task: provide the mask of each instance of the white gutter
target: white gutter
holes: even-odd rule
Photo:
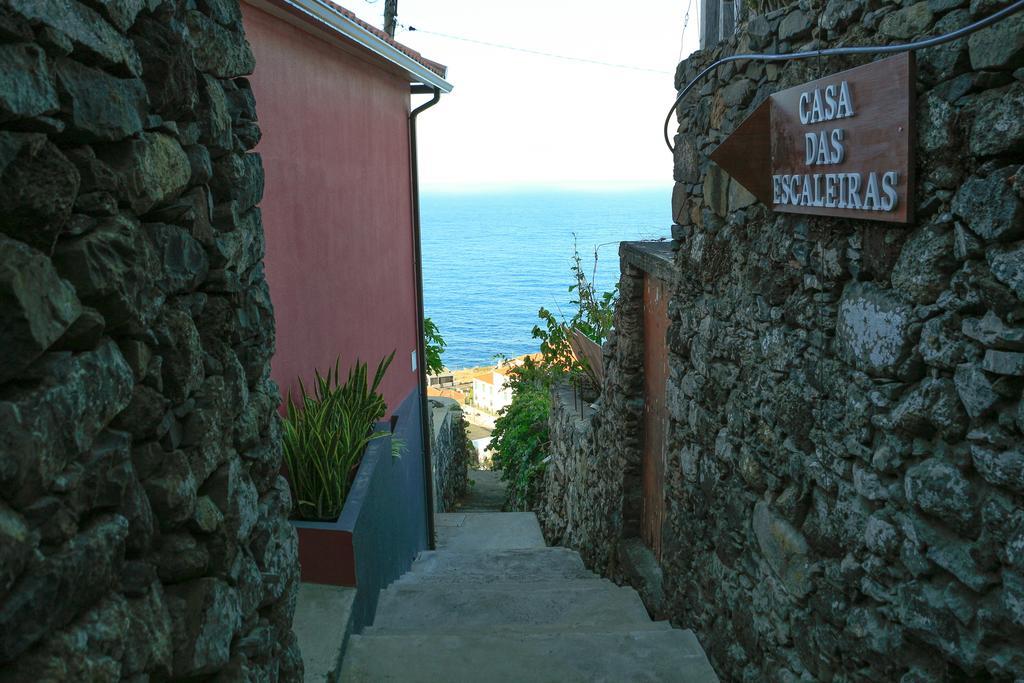
[[[370,31],[340,13],[333,7],[319,0],[279,0],[279,1],[325,25],[335,32],[344,36],[364,48],[406,71],[412,80],[438,89],[445,93],[451,92],[454,86],[433,71]]]

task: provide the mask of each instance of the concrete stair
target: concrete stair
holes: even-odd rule
[[[565,548],[545,548],[539,532],[525,531],[521,520],[509,519],[508,550],[493,536],[501,521],[467,514],[458,526],[466,531],[437,550],[421,553],[410,570],[380,595],[374,626],[351,638],[343,659],[341,680],[357,683],[383,681],[424,682],[589,682],[668,681],[686,683],[704,683],[718,680],[693,632],[651,620],[633,588],[620,587],[586,570],[578,554]],[[486,549],[466,551],[473,533],[487,533]]]

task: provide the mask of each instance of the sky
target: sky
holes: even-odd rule
[[[517,0],[513,2],[482,2],[478,0],[398,0],[398,22],[419,32],[400,27],[395,38],[446,66],[454,91],[418,118],[420,173],[422,189],[459,191],[542,186],[588,188],[671,185],[673,160],[662,139],[662,121],[675,95],[672,75],[677,62],[697,48],[698,38],[697,0],[640,0],[630,3],[607,0]],[[435,33],[538,51],[652,69],[657,73],[581,63],[491,47],[440,36]],[[341,0],[344,5],[375,26],[382,26],[384,0]],[[683,28],[688,6],[690,15],[685,34]],[[430,98],[417,96],[412,105]]]

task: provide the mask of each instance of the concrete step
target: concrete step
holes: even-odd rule
[[[464,627],[446,626],[441,629],[431,629],[432,633],[447,635],[477,635],[484,631],[490,634],[521,634],[525,630],[532,634],[552,634],[565,633],[568,627],[563,624],[536,624],[525,627],[520,624],[498,624],[483,628],[479,626],[468,626]],[[673,628],[669,621],[663,620],[623,625],[620,629],[604,625],[594,625],[578,624],[571,626],[571,632],[579,634],[588,633],[636,632],[645,631],[665,631]],[[389,635],[414,635],[423,633],[423,628],[381,627],[370,626],[363,629],[361,635],[366,636]]]
[[[418,630],[427,633],[446,633],[476,627],[479,632],[495,626],[560,626],[567,632],[579,626],[603,627],[607,630],[630,630],[631,626],[644,627],[652,622],[637,593],[630,587],[619,587],[608,581],[576,581],[536,584],[503,582],[486,585],[443,585],[393,586],[381,594],[374,626],[384,629]]]
[[[567,579],[598,578],[585,568],[579,554],[566,548],[547,547],[542,548],[483,552],[455,551],[445,550],[421,552],[408,573],[399,579],[396,585],[412,580],[419,582],[458,583],[489,582],[507,580],[528,582]]]
[[[349,682],[401,681],[407,683],[463,682],[468,683],[595,683],[659,682],[708,683],[718,680],[699,644],[690,631],[669,630],[604,633],[567,633],[468,635],[393,635],[353,636],[343,663],[341,680]]]
[[[542,548],[546,545],[535,512],[475,512],[471,513],[460,512],[435,514],[435,521],[437,548],[454,551],[495,551],[531,548]]]

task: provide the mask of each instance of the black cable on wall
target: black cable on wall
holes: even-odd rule
[[[704,69],[683,88],[679,92],[666,116],[663,129],[664,139],[670,151],[674,152],[669,131],[669,124],[681,101],[694,85],[720,66],[733,61],[748,60],[771,62],[839,55],[888,54],[915,50],[932,47],[962,38],[998,22],[1019,11],[1024,10],[1024,0],[1018,0],[1005,8],[989,16],[949,33],[908,43],[886,45],[845,47],[803,51],[785,54],[763,53],[749,53],[733,55],[719,59]]]

